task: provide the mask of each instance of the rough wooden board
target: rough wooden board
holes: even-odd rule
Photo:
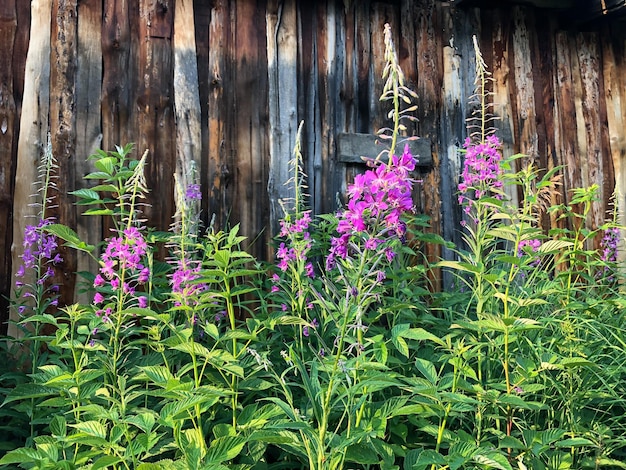
[[[605,28],[602,37],[602,50],[604,89],[604,96],[606,100],[608,129],[610,146],[610,152],[613,164],[615,176],[615,195],[618,212],[618,223],[622,226],[626,226],[626,135],[624,131],[626,127],[626,62],[623,57],[626,49],[626,35],[621,31],[615,31]],[[622,261],[626,258],[626,248],[623,237],[621,236],[619,256]]]
[[[21,256],[23,252],[23,239],[25,226],[36,223],[34,218],[38,210],[31,206],[31,196],[36,188],[32,185],[37,178],[37,168],[42,150],[47,140],[49,112],[50,74],[50,19],[52,0],[36,0],[31,3],[31,28],[30,41],[26,61],[24,91],[17,154],[17,165],[13,198],[13,219],[12,274],[11,286],[15,284],[15,272],[21,264]],[[14,337],[21,337],[21,331],[11,322],[8,326],[8,334]],[[16,312],[12,310],[11,319],[17,321]],[[20,281],[27,283],[33,279],[25,278]]]
[[[377,135],[373,134],[351,133],[341,133],[337,135],[337,161],[343,163],[365,163],[365,159],[376,159],[383,152],[381,156],[384,162],[388,160],[387,153],[387,148]],[[397,143],[395,154],[400,155],[403,153],[405,144],[409,146],[411,154],[417,158],[417,166],[422,167],[431,167],[432,163],[431,140],[421,138]]]
[[[17,109],[13,86],[14,78],[13,67],[1,67],[0,72],[0,155],[5,157],[0,159],[0,228],[0,272],[10,272],[11,266],[10,246],[13,234],[8,228],[12,225],[12,203],[14,162],[11,157],[16,146],[18,134],[18,120]],[[0,4],[0,44],[4,45],[0,50],[0,63],[8,64],[12,63],[18,26],[16,6],[14,0],[9,0]],[[12,287],[10,276],[0,276],[0,333],[7,319],[5,315],[8,306],[5,300],[8,296]]]
[[[102,139],[101,117],[102,49],[101,31],[102,27],[102,2],[98,0],[86,0],[79,3],[78,12],[76,88],[76,159],[75,188],[81,188],[96,184],[93,180],[89,181],[82,178],[88,173],[95,170],[93,163],[88,161],[88,157],[100,148]],[[101,217],[81,216],[81,209],[77,207],[77,231],[79,238],[89,244],[96,246],[103,239],[102,222]],[[82,252],[77,252],[77,272],[97,272],[99,266],[94,257]],[[74,302],[86,304],[91,302],[87,292],[80,292],[84,289],[75,289]]]
[[[52,0],[52,16],[51,37],[54,41],[51,48],[50,62],[50,128],[52,153],[57,160],[58,172],[55,187],[50,194],[54,199],[54,204],[46,215],[53,217],[56,222],[75,228],[77,220],[73,197],[68,193],[76,189],[77,172],[76,157],[76,132],[77,116],[75,112],[76,106],[76,78],[78,47],[78,26],[77,22],[78,0]],[[74,301],[74,293],[76,281],[77,259],[76,251],[65,246],[58,248],[63,260],[57,267],[53,282],[60,286],[59,305],[71,305]]]
[[[208,60],[207,141],[208,148],[202,164],[203,183],[207,187],[209,192],[205,209],[208,213],[208,218],[214,220],[215,227],[223,227],[226,222],[228,206],[231,202],[232,180],[235,168],[229,167],[228,156],[231,155],[232,127],[226,124],[230,122],[232,106],[228,106],[228,97],[235,91],[225,84],[233,83],[231,77],[233,62],[226,52],[231,37],[229,1],[225,0],[219,0],[214,2],[211,12],[208,28]]]
[[[292,178],[296,178],[289,162],[296,156],[292,154],[297,139],[298,119],[298,91],[297,68],[298,47],[297,40],[297,8],[295,0],[268,2],[268,11],[266,15],[268,70],[269,108],[269,170],[267,187],[270,207],[270,236],[275,236],[279,230],[278,220],[284,216],[283,208],[289,211],[294,211],[296,191]],[[298,204],[309,203],[302,198]]]
[[[173,50],[174,48],[174,100],[176,135],[176,156],[175,173],[178,181],[184,191],[192,184],[199,182],[201,167],[202,136],[201,131],[201,106],[200,108],[198,69],[196,57],[196,47],[193,0],[177,0],[175,4]],[[195,202],[197,212],[200,208],[199,202]]]

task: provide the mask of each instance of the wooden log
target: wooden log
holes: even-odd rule
[[[78,34],[75,107],[76,123],[76,141],[75,178],[74,187],[81,188],[96,184],[94,180],[88,181],[82,177],[96,169],[88,159],[101,145],[102,137],[100,100],[102,92],[102,2],[98,0],[85,0],[78,4]],[[78,212],[76,230],[81,240],[95,246],[103,239],[102,217],[82,216]],[[95,273],[99,268],[97,261],[86,253],[77,252],[77,272]],[[92,299],[81,289],[75,289],[74,301],[80,303],[90,303]]]
[[[174,105],[176,116],[176,155],[175,174],[184,191],[191,184],[198,184],[201,170],[202,135],[201,130],[201,111],[198,84],[198,70],[196,56],[196,47],[193,0],[179,0],[175,2],[173,43],[174,51]]]
[[[266,18],[269,106],[269,143],[270,151],[269,162],[268,187],[270,214],[270,237],[276,236],[279,231],[278,220],[284,216],[283,208],[293,212],[296,195],[295,178],[292,166],[288,163],[296,156],[292,154],[297,137],[298,121],[298,91],[297,68],[298,47],[297,42],[297,12],[295,0],[273,1],[268,2]],[[303,199],[296,202],[301,206],[308,202]]]
[[[57,159],[58,171],[56,186],[50,194],[54,199],[54,204],[46,215],[52,217],[58,222],[73,228],[76,228],[76,210],[73,199],[68,193],[74,190],[77,178],[76,171],[76,81],[78,33],[77,8],[77,0],[53,0],[52,11],[50,70],[50,126],[52,154]],[[58,265],[53,281],[60,286],[60,306],[73,304],[76,279],[77,261],[76,251],[62,246],[59,250],[64,261]]]
[[[21,256],[23,252],[24,228],[28,225],[37,223],[35,218],[39,209],[32,206],[32,195],[37,189],[32,185],[37,179],[37,169],[44,146],[47,140],[49,111],[50,79],[50,20],[52,0],[34,0],[31,4],[31,26],[30,41],[26,58],[24,88],[17,152],[17,158],[13,199],[13,216],[12,261],[13,273],[21,265]],[[15,337],[22,337],[21,331],[12,324],[8,324],[8,335]],[[11,311],[10,318],[15,321],[19,319],[16,311]],[[32,276],[20,280],[24,283],[32,282]],[[16,278],[13,274],[11,285],[15,285]]]

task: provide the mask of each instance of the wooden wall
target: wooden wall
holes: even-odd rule
[[[58,166],[59,207],[51,213],[93,243],[107,235],[106,222],[83,218],[67,192],[83,186],[82,176],[91,170],[85,158],[95,149],[135,142],[137,156],[149,149],[148,180],[151,190],[148,224],[167,230],[174,211],[173,174],[185,175],[189,166],[196,165],[203,190],[203,217],[220,227],[239,222],[255,256],[270,257],[268,244],[280,213],[278,201],[291,193],[284,184],[299,122],[304,119],[303,149],[312,207],[316,213],[335,211],[337,198],[360,165],[338,162],[335,143],[339,133],[372,133],[385,124],[386,107],[379,102],[384,62],[383,25],[391,23],[399,58],[410,85],[418,94],[418,123],[409,131],[430,141],[432,165],[419,171],[424,184],[415,192],[419,210],[431,217],[432,230],[458,241],[460,213],[455,192],[461,161],[457,150],[466,136],[467,98],[472,92],[474,76],[473,34],[477,36],[486,62],[493,74],[498,126],[507,153],[522,152],[544,169],[565,164],[561,201],[567,201],[571,187],[598,183],[604,200],[593,208],[591,227],[602,223],[615,187],[623,206],[626,183],[626,23],[608,18],[591,26],[571,25],[558,12],[509,3],[498,8],[459,8],[444,0],[330,0],[314,2],[293,0],[6,0],[0,2],[0,193],[0,294],[8,296],[21,251],[23,229],[33,212],[28,204],[39,158],[49,130]],[[77,297],[73,272],[95,267],[88,260],[66,252],[60,276],[64,303]],[[7,320],[7,301],[1,300],[0,320]],[[435,246],[427,253],[434,259],[442,255]]]

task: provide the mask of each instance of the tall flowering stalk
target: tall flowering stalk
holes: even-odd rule
[[[407,231],[405,216],[415,211],[412,195],[414,180],[411,175],[415,168],[415,159],[406,145],[400,155],[395,152],[400,133],[408,129],[402,123],[416,107],[408,106],[415,94],[405,87],[403,74],[397,62],[389,25],[385,27],[386,65],[383,76],[386,82],[381,100],[392,100],[392,127],[380,131],[379,136],[391,143],[389,149],[382,152],[377,159],[368,162],[369,168],[363,175],[357,175],[348,189],[348,203],[335,215],[336,232],[331,234],[329,251],[322,254],[323,269],[316,275],[310,254],[317,238],[310,233],[312,222],[309,211],[303,209],[302,198],[297,197],[291,212],[286,210],[281,226],[281,240],[276,253],[278,271],[272,278],[272,291],[278,299],[287,298],[289,304],[282,304],[281,309],[296,316],[296,320],[289,320],[297,329],[296,344],[283,353],[283,358],[302,378],[303,386],[311,396],[316,428],[299,431],[311,469],[342,468],[347,445],[335,448],[335,439],[344,427],[342,438],[349,442],[364,432],[361,423],[370,404],[372,393],[369,386],[361,382],[373,343],[366,338],[373,306],[385,292],[386,269],[394,263],[398,251],[405,240]],[[303,184],[299,147],[296,143],[293,166],[295,187],[300,189]],[[340,424],[336,429],[331,419],[336,401],[340,399],[348,411],[339,420]],[[289,390],[283,386],[288,405],[294,408]],[[309,335],[314,336],[316,342],[307,344],[304,340]],[[323,372],[325,379],[323,387],[317,375]],[[292,415],[298,420],[298,410]],[[346,390],[339,399],[340,390]]]
[[[31,375],[35,374],[41,364],[42,328],[44,322],[31,320],[52,314],[51,308],[57,309],[60,286],[52,282],[55,266],[64,261],[58,251],[58,241],[56,235],[45,233],[45,228],[53,223],[53,219],[45,215],[53,203],[48,191],[55,186],[55,172],[58,168],[52,150],[50,139],[48,139],[38,170],[37,190],[33,197],[37,200],[32,204],[38,208],[37,223],[25,227],[23,243],[23,251],[20,256],[22,263],[17,269],[15,277],[13,308],[17,309],[19,320],[18,324],[25,333],[24,341],[27,341]],[[34,435],[35,398],[31,398],[29,415],[31,419],[30,429],[31,439]]]

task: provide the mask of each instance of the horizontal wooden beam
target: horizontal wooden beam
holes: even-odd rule
[[[387,148],[378,136],[373,134],[349,133],[342,133],[337,135],[337,161],[343,163],[363,163],[368,159],[375,159],[381,152]],[[404,150],[404,145],[408,144],[412,155],[416,157],[418,167],[432,167],[432,161],[431,141],[429,139],[419,138],[418,139],[401,141],[396,147],[396,154],[401,154]]]

